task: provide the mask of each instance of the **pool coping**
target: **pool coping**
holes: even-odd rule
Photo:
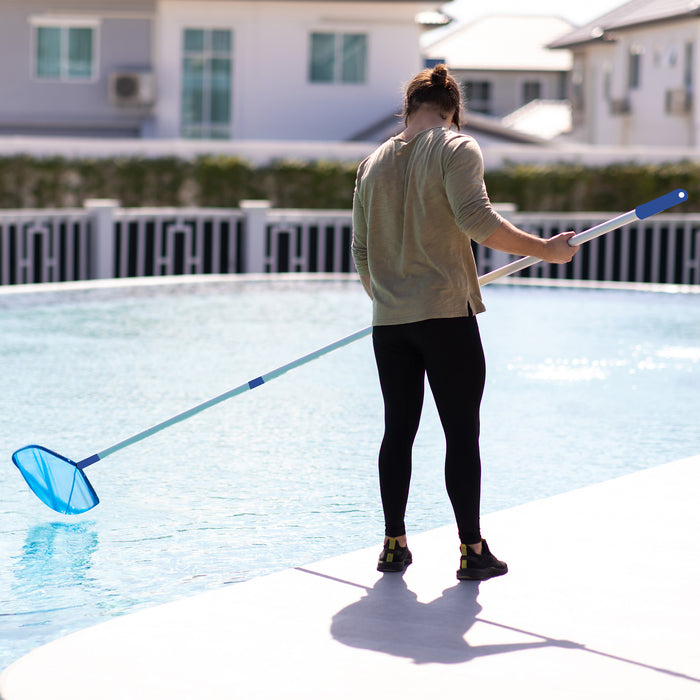
[[[204,274],[117,278],[13,285],[0,285],[0,295],[30,294],[119,289],[128,289],[137,287],[152,288],[180,287],[190,285],[217,285],[226,283],[299,282],[359,282],[359,277],[353,273],[266,273],[262,274],[244,273],[231,273],[227,274]]]
[[[76,281],[7,285],[0,285],[0,296],[31,294],[119,289],[139,287],[150,288],[232,283],[291,282],[356,282],[359,286],[360,282],[356,273],[266,273],[260,274],[244,273],[179,275],[150,277],[113,278]],[[490,286],[512,286],[610,290],[678,294],[700,294],[700,285],[616,282],[538,278],[519,278],[507,277],[493,282]]]
[[[1,700],[28,700],[39,697],[112,700],[118,698],[352,698],[402,695],[411,698],[444,697],[462,693],[475,697],[538,699],[581,698],[649,700],[696,698],[700,689],[700,626],[700,563],[696,533],[700,524],[700,455],[484,516],[484,531],[493,550],[510,564],[507,576],[480,583],[455,581],[459,553],[453,526],[409,537],[415,561],[403,576],[375,572],[376,546],[137,612],[70,635],[35,650],[8,667],[0,677]]]

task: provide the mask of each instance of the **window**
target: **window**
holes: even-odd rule
[[[92,81],[97,79],[95,62],[96,22],[84,21],[57,20],[56,22],[48,21],[34,24],[34,74],[36,78],[43,80],[68,81]]]
[[[314,83],[332,83],[361,84],[366,82],[367,42],[367,35],[361,34],[311,33],[309,80]]]
[[[200,138],[229,139],[231,134],[232,32],[227,30],[185,29],[183,37],[182,109],[181,116],[181,135],[186,138]]]
[[[486,81],[464,81],[463,87],[467,102],[468,109],[475,113],[491,114],[491,100],[492,86],[490,82]]]
[[[586,75],[584,65],[579,60],[574,60],[571,77],[571,98],[572,112],[580,118],[585,109],[585,83]]]
[[[602,85],[603,87],[603,97],[609,102],[612,98],[612,67],[606,64],[604,68]]]
[[[527,81],[523,83],[522,94],[522,104],[525,105],[534,100],[541,98],[541,83],[538,81]]]
[[[628,87],[632,89],[640,88],[641,84],[642,58],[642,51],[638,48],[634,47],[630,49],[628,57]]]
[[[692,92],[694,79],[693,73],[694,61],[694,42],[686,42],[684,48],[684,86],[688,92]]]

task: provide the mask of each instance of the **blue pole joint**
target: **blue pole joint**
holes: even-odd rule
[[[249,381],[248,383],[249,389],[253,389],[263,384],[264,380],[262,376],[256,378]]]

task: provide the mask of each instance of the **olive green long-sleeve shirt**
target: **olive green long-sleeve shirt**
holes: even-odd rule
[[[357,175],[353,207],[353,234],[352,251],[356,269],[361,276],[369,275],[373,302],[373,325],[390,325],[415,322],[432,318],[457,317],[484,311],[471,241],[482,242],[502,224],[502,219],[491,206],[483,180],[483,159],[477,143],[471,137],[438,127],[419,132],[409,143],[398,137],[391,138],[360,164]]]

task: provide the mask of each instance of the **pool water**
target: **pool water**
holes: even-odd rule
[[[58,516],[31,494],[9,457],[16,448],[37,442],[77,461],[188,408],[368,325],[370,304],[357,281],[300,282],[285,278],[263,283],[239,280],[67,292],[0,294],[0,386],[3,404],[0,420],[0,554],[4,569],[0,582],[0,669],[38,645],[67,633],[148,606],[379,543],[383,530],[376,475],[376,457],[382,429],[382,408],[369,337],[363,339],[104,459],[85,470],[102,502],[83,516]],[[483,290],[488,311],[479,317],[487,359],[487,386],[482,410],[483,512],[487,513],[688,456],[700,452],[700,425],[697,419],[700,353],[700,306],[697,295],[584,289],[550,289],[495,285]],[[432,399],[428,396],[416,447],[407,525],[413,533],[453,522],[442,478],[443,438]]]

